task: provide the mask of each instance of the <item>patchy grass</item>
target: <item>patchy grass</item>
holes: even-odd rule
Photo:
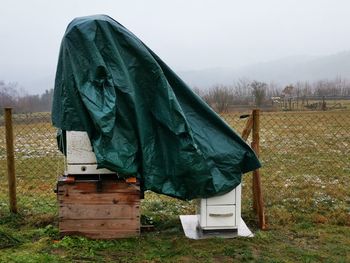
[[[242,209],[243,217],[256,234],[254,238],[238,238],[230,240],[216,239],[194,241],[184,237],[178,215],[195,213],[196,201],[186,202],[148,192],[142,204],[142,221],[155,224],[155,232],[144,233],[138,238],[125,239],[110,241],[96,241],[78,237],[66,237],[61,239],[58,233],[56,199],[53,189],[58,175],[62,173],[63,166],[62,158],[56,150],[55,131],[48,123],[25,124],[24,120],[15,126],[16,142],[16,164],[18,192],[19,215],[8,214],[7,189],[6,180],[0,180],[0,262],[233,262],[350,262],[350,112],[346,111],[328,112],[279,112],[263,113],[261,117],[261,159],[264,165],[261,170],[265,202],[269,231],[260,232],[256,228],[256,218],[251,209],[251,175],[244,175]],[[0,127],[0,177],[6,178],[5,169],[6,165],[3,127]],[[240,120],[238,114],[230,114],[222,116],[240,133],[243,128],[246,120]]]
[[[45,220],[42,224],[38,223],[41,219],[34,216],[2,216],[7,219],[1,221],[0,233],[7,233],[11,240],[9,245],[2,248],[0,254],[0,262],[7,262],[116,262],[230,262],[234,261],[245,262],[257,261],[266,262],[350,262],[350,227],[306,222],[298,224],[280,225],[275,225],[268,231],[262,232],[257,230],[255,238],[238,238],[229,240],[217,238],[205,240],[190,240],[184,237],[178,220],[174,213],[174,217],[168,216],[157,220],[156,232],[142,234],[141,237],[108,241],[89,240],[81,237],[66,237],[60,239],[54,219],[50,224]]]

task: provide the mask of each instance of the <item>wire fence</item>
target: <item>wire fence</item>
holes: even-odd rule
[[[342,224],[350,224],[349,198],[350,180],[348,180],[350,173],[350,110],[328,111],[292,111],[262,112],[260,118],[260,156],[263,166],[261,170],[265,202],[269,217],[281,220],[290,220],[285,216],[294,217],[290,213],[291,209],[320,214],[327,218],[334,217]],[[53,191],[56,185],[57,177],[63,174],[64,167],[63,156],[57,149],[56,130],[51,124],[49,113],[36,113],[32,114],[13,114],[13,124],[15,143],[15,161],[17,185],[18,210],[27,213],[57,213],[56,195]],[[6,163],[6,152],[4,120],[0,118],[0,177],[0,214],[8,210],[8,193]],[[249,109],[244,112],[233,112],[221,114],[222,118],[240,134],[243,129],[247,119],[240,119],[241,114],[250,114]],[[251,192],[245,191],[243,199],[251,200]],[[249,185],[249,180],[245,179],[245,184]]]
[[[44,213],[56,211],[56,197],[53,191],[57,180],[58,175],[62,175],[64,167],[63,164],[63,155],[57,150],[56,134],[56,130],[51,124],[51,118],[50,113],[36,113],[32,114],[16,114],[12,115],[14,140],[15,167],[18,211],[29,213]],[[0,142],[0,161],[1,167],[0,171],[1,177],[5,179],[0,181],[0,211],[4,209],[8,209],[6,162],[5,128],[3,119],[0,119],[0,131],[1,135]]]

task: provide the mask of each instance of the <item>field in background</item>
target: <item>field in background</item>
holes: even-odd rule
[[[0,181],[0,249],[0,261],[29,262],[47,261],[62,262],[98,260],[125,262],[161,262],[165,261],[180,262],[226,262],[232,260],[250,261],[293,262],[297,261],[310,262],[316,261],[343,262],[350,262],[350,131],[350,110],[338,111],[268,112],[261,114],[261,141],[262,180],[269,231],[263,232],[258,231],[254,239],[239,238],[232,240],[217,239],[197,241],[188,240],[183,235],[178,215],[195,213],[195,201],[186,202],[148,192],[142,204],[143,221],[156,225],[156,231],[143,234],[141,238],[112,241],[90,241],[84,238],[65,238],[60,240],[58,235],[56,198],[53,191],[57,177],[63,172],[63,159],[56,146],[55,130],[49,123],[48,114],[35,114],[34,119],[25,115],[14,116],[14,131],[16,138],[16,169],[18,189],[18,199],[20,214],[16,216],[8,214],[5,152],[4,127],[0,125],[0,176],[4,179]],[[246,174],[243,180],[243,203],[242,210],[244,219],[256,231],[256,219],[251,210],[251,174]],[[240,133],[244,126],[246,119],[239,119],[240,113],[222,114],[225,120]]]

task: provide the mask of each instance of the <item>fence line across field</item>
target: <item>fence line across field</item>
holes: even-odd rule
[[[285,181],[285,185],[295,185],[300,178],[306,182],[317,183],[322,187],[326,184],[341,183],[345,174],[350,174],[350,110],[312,111],[290,111],[260,112],[260,158],[263,165],[261,172],[267,210],[275,196],[286,194],[275,187],[275,182]],[[32,114],[13,114],[14,156],[16,169],[18,210],[32,213],[57,213],[55,193],[53,191],[58,176],[62,174],[64,169],[63,156],[57,148],[56,130],[50,123],[50,113],[34,113]],[[250,109],[243,112],[228,112],[220,114],[223,119],[241,135],[247,120],[239,118],[243,114],[250,114]],[[7,173],[5,131],[4,120],[0,124],[0,176],[6,179]],[[0,180],[0,212],[9,210],[8,180]],[[243,187],[251,187],[250,180],[245,180],[251,175],[243,176]],[[334,194],[329,192],[331,202],[343,202]],[[242,200],[252,200],[250,191],[245,191]],[[290,202],[299,202],[297,199]],[[288,192],[291,196],[294,192]],[[252,142],[248,138],[248,143]]]

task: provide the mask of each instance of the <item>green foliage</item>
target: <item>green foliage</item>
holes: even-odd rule
[[[16,246],[20,244],[21,243],[20,240],[15,237],[11,234],[9,230],[0,229],[0,249],[5,248]]]

